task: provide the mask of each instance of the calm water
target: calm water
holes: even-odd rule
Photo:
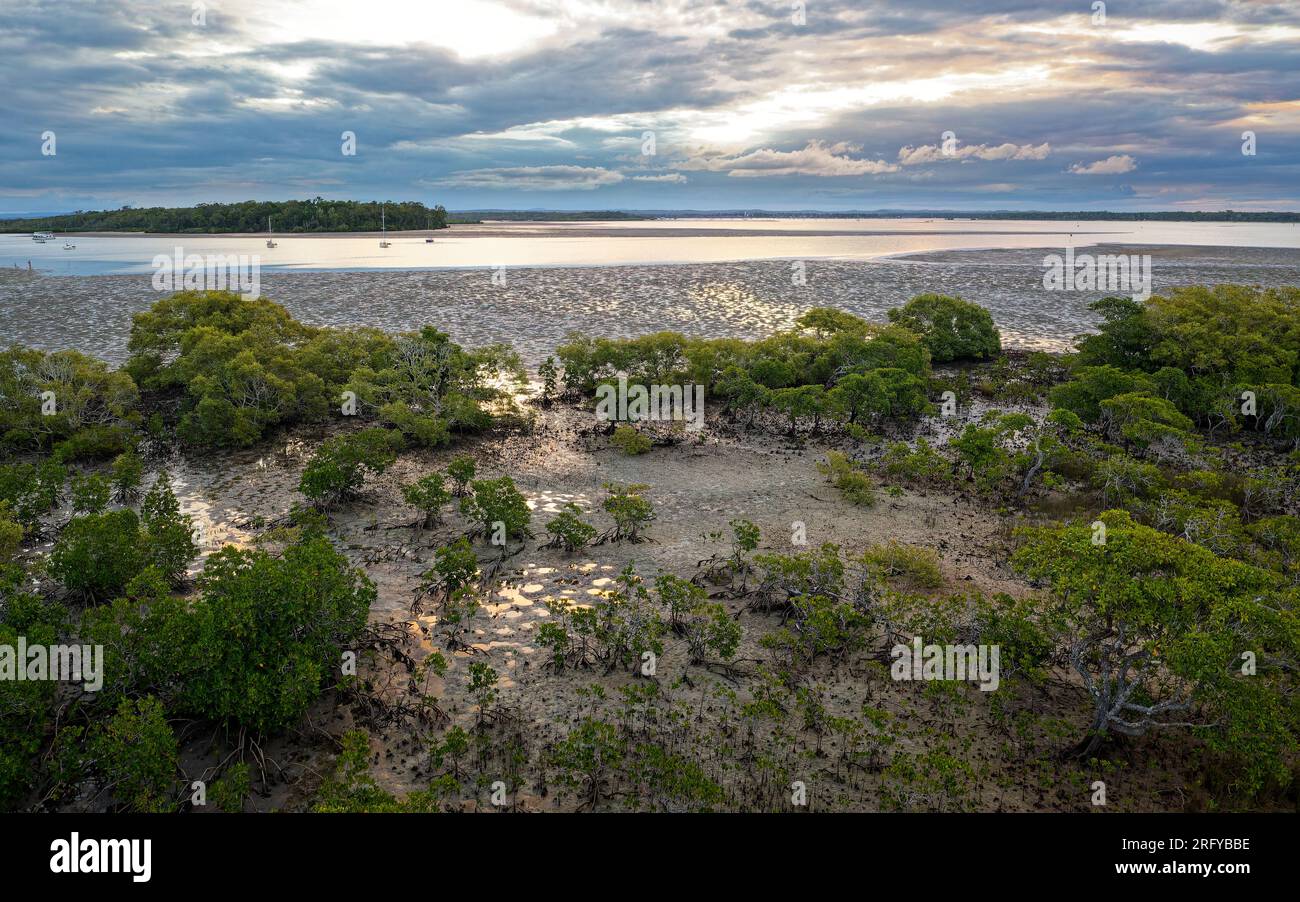
[[[31,266],[58,275],[149,273],[155,255],[172,256],[178,246],[187,254],[256,254],[263,270],[345,270],[634,265],[661,263],[696,263],[772,259],[874,259],[895,254],[959,249],[1081,246],[1100,243],[1280,248],[1300,248],[1300,226],[1279,224],[976,221],[906,219],[802,220],[690,220],[608,223],[510,223],[461,226],[434,233],[435,244],[426,244],[423,237],[389,237],[392,246],[381,250],[379,236],[275,236],[279,247],[267,249],[265,236],[62,236],[42,245],[23,235],[0,235],[0,267]]]
[[[404,237],[381,253],[377,237],[279,238],[279,248],[267,251],[264,237],[179,238],[186,253],[259,253],[262,257],[261,292],[307,323],[322,325],[373,325],[395,332],[433,323],[467,346],[509,341],[534,365],[571,331],[621,338],[666,328],[706,336],[760,337],[785,327],[810,306],[836,306],[875,320],[921,291],[960,295],[989,307],[1009,347],[1063,349],[1096,323],[1087,303],[1109,292],[1045,292],[1041,285],[1043,250],[1102,243],[1102,252],[1151,253],[1155,290],[1186,283],[1300,284],[1300,229],[1287,225],[1088,223],[1070,236],[1074,223],[791,220],[748,221],[463,226],[437,235],[435,245]],[[0,339],[48,349],[76,348],[118,363],[124,359],[132,315],[158,300],[148,263],[156,252],[170,255],[178,239],[165,236],[73,238],[77,250],[64,252],[61,239],[36,248],[28,237],[0,236]],[[802,262],[807,284],[793,284],[791,258]],[[492,266],[505,264],[505,283],[494,282]],[[28,255],[40,272],[25,272]],[[23,270],[11,269],[18,253]]]

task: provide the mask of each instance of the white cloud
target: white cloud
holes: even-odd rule
[[[945,161],[971,159],[992,160],[1042,160],[1050,154],[1050,145],[1045,142],[1039,145],[1006,143],[999,145],[965,145],[957,144],[949,154],[945,154],[939,145],[923,145],[918,147],[906,146],[899,149],[898,158],[902,166],[911,166]]]
[[[1132,156],[1126,154],[1122,155],[1113,155],[1105,159],[1088,164],[1076,163],[1070,166],[1068,171],[1075,174],[1090,175],[1123,174],[1132,171],[1136,168],[1136,162]]]
[[[599,167],[586,167],[567,165],[549,165],[547,166],[509,167],[457,171],[444,178],[432,180],[432,184],[451,187],[529,191],[559,191],[592,190],[624,181],[624,174]]]
[[[632,176],[632,181],[668,183],[684,183],[688,181],[687,177],[679,173],[664,173],[666,174],[646,175],[638,175]]]
[[[718,155],[698,157],[682,164],[682,168],[726,172],[732,177],[750,177],[804,175],[820,177],[847,177],[896,172],[899,166],[885,161],[852,158],[848,154],[860,151],[862,147],[842,142],[830,145],[814,140],[801,150],[785,151],[763,148],[736,155]]]

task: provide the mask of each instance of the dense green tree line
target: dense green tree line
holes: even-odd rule
[[[103,362],[71,350],[46,353],[39,350],[15,346],[0,353],[0,454],[18,451],[53,451],[58,459],[114,454],[126,449],[130,434],[140,423],[139,392],[131,377],[121,370],[113,371]]]
[[[799,318],[794,327],[758,341],[689,338],[678,333],[664,332],[623,340],[577,337],[557,349],[566,392],[591,396],[600,384],[612,384],[618,373],[626,373],[629,383],[644,385],[703,384],[708,396],[723,399],[726,409],[750,418],[765,410],[779,416],[793,433],[800,423],[809,423],[815,431],[821,423],[839,420],[853,427],[915,416],[928,408],[927,391],[932,362],[984,359],[1000,352],[1000,338],[987,310],[956,298],[922,294],[890,313],[891,325],[874,324],[846,312],[814,307]]]
[[[296,323],[282,307],[263,299],[248,301],[226,292],[183,292],[164,300],[135,318],[129,346],[133,354],[124,369],[155,406],[178,405],[177,431],[184,441],[207,446],[249,445],[272,428],[345,416],[395,427],[416,445],[433,446],[449,442],[452,433],[481,430],[492,422],[489,406],[508,406],[510,395],[495,379],[500,375],[521,377],[517,356],[501,345],[466,352],[431,326],[412,334],[391,336],[374,329],[321,329]]]
[[[119,371],[74,351],[46,352],[16,346],[0,354],[0,454],[52,451],[58,461],[109,457],[125,451],[142,428],[157,438],[178,437],[186,444],[210,447],[248,446],[275,428],[342,417],[394,427],[416,446],[444,445],[455,433],[479,431],[513,410],[510,381],[524,378],[517,356],[506,346],[492,346],[467,352],[433,327],[396,337],[369,328],[333,329],[310,327],[297,322],[280,306],[262,298],[251,302],[229,292],[182,292],[163,300],[134,318],[128,363]]]
[[[59,216],[31,219],[0,220],[0,232],[55,231],[112,231],[166,233],[245,233],[266,231],[269,217],[275,233],[380,231],[381,225],[381,202],[333,201],[318,197],[310,200],[250,201],[228,204],[214,203],[182,208],[124,208],[119,210],[78,212]],[[383,218],[388,229],[393,231],[447,228],[447,213],[441,205],[430,208],[419,202],[390,202],[383,205]]]
[[[1251,430],[1280,440],[1300,440],[1300,289],[1293,287],[1267,288],[1223,285],[1176,288],[1165,295],[1155,295],[1142,304],[1126,298],[1106,298],[1092,305],[1104,318],[1099,333],[1081,340],[1072,381],[1055,392],[1053,400],[1089,421],[1104,420],[1121,430],[1134,419],[1180,426],[1169,406],[1211,433]],[[1129,411],[1140,398],[1146,409]],[[1120,399],[1106,411],[1106,401]]]

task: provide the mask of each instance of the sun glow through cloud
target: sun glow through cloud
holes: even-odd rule
[[[841,112],[889,103],[934,103],[967,93],[990,93],[1028,87],[1042,82],[1050,71],[1044,64],[996,72],[955,73],[926,78],[882,81],[867,84],[827,88],[812,84],[793,85],[758,101],[743,105],[723,122],[688,126],[691,139],[727,146],[735,146],[796,126],[813,126]]]
[[[374,46],[399,46],[422,44],[444,48],[468,60],[509,54],[530,47],[559,31],[560,24],[552,18],[527,14],[510,5],[489,0],[457,0],[453,3],[424,0],[371,0],[342,3],[332,0],[272,0],[264,3],[235,5],[266,29],[265,40],[273,43],[315,40]]]

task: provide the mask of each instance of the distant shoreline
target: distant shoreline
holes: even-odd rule
[[[447,227],[405,230],[389,228],[388,236],[429,236],[445,232],[499,228],[513,231],[544,226],[598,229],[635,223],[634,228],[661,233],[677,224],[695,221],[779,222],[790,221],[893,221],[913,219],[929,222],[1024,222],[1092,224],[1099,223],[1167,223],[1288,224],[1300,227],[1300,211],[1194,213],[1174,211],[1128,212],[981,211],[977,212],[939,211],[874,211],[870,212],[725,210],[719,211],[629,211],[623,215],[566,215],[566,211],[545,211],[525,214],[497,211],[486,214],[449,213]],[[205,231],[157,232],[138,230],[72,230],[44,225],[34,229],[33,223],[66,218],[72,214],[58,214],[46,217],[0,218],[0,234],[29,234],[35,231],[57,231],[56,237],[262,237],[266,232]],[[381,231],[284,230],[274,232],[274,237],[315,237],[338,238],[381,236]],[[618,229],[618,234],[633,234],[632,229]],[[677,229],[690,229],[690,225],[677,225]],[[761,230],[745,229],[747,235]]]
[[[443,229],[331,232],[275,232],[271,237],[278,241],[305,239],[433,239],[437,242],[461,238],[523,237],[596,238],[689,238],[696,237],[729,238],[787,237],[815,238],[970,234],[961,224],[972,220],[915,217],[922,227],[851,228],[837,223],[858,222],[902,223],[902,217],[826,218],[822,227],[805,227],[820,220],[810,217],[760,219],[736,217],[690,218],[634,221],[506,220],[456,224]],[[144,238],[156,240],[233,239],[267,239],[267,232],[163,232],[96,230],[61,230],[54,233],[54,241],[72,238]],[[1134,223],[1123,220],[1094,220],[1077,224],[1066,220],[982,219],[983,223],[1042,222],[1042,235],[1104,236],[1118,233],[1105,227],[1124,224],[1127,233]],[[1024,229],[979,228],[980,235],[1026,235]],[[0,221],[0,235],[28,236],[29,230],[5,232]]]
[[[264,239],[268,237],[266,232],[154,232],[132,231],[57,231],[53,240],[57,241],[66,238],[162,238],[190,239],[195,238],[215,238]],[[275,233],[271,236],[277,241],[298,238],[353,238],[380,237],[384,233],[376,232],[327,232]],[[447,229],[435,230],[399,231],[390,230],[386,233],[388,237],[408,237],[446,235]],[[30,235],[29,230],[6,232],[0,229],[0,235]]]
[[[939,219],[961,221],[1003,220],[1010,221],[1078,221],[1168,222],[1281,223],[1300,223],[1300,211],[1126,211],[1058,211],[1042,210],[1032,211],[998,210],[970,211],[936,210],[817,211],[736,210],[698,211],[694,210],[672,211],[637,210],[631,212],[658,219],[713,219],[734,218],[757,219]]]

